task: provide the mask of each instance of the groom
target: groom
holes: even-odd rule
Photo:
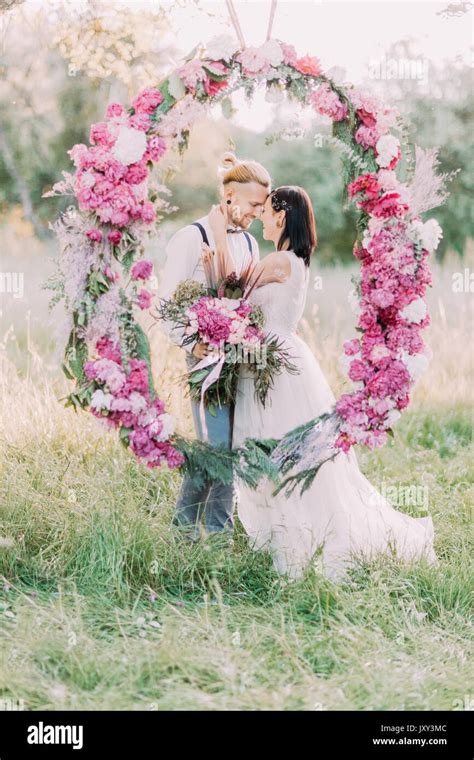
[[[259,259],[258,245],[255,239],[246,231],[252,222],[259,217],[271,186],[270,176],[263,166],[253,161],[239,161],[232,155],[226,159],[226,170],[222,176],[222,207],[228,224],[227,231],[228,248],[236,267],[237,275],[251,260],[254,265]],[[203,486],[186,474],[183,481],[177,503],[173,520],[174,525],[184,529],[184,535],[190,540],[196,540],[201,534],[200,521],[204,513],[207,533],[214,533],[233,530],[233,485],[207,479]],[[181,280],[191,279],[206,283],[201,257],[203,242],[216,251],[215,241],[207,215],[175,232],[167,246],[167,258],[160,284],[159,297],[165,299],[170,298]],[[207,442],[211,445],[225,444],[228,448],[232,447],[233,406],[219,406],[215,417],[206,410]],[[188,370],[208,353],[207,345],[198,341],[183,347],[187,352],[186,361]],[[182,347],[183,333],[182,328],[164,322],[163,326],[170,339]],[[204,440],[199,413],[199,404],[191,400],[195,428],[198,439]]]

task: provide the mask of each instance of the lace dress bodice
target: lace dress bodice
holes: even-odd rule
[[[309,277],[309,268],[305,266],[304,261],[292,251],[286,251],[290,258],[291,268],[290,276],[283,282],[269,283],[253,290],[250,295],[249,300],[262,308],[266,319],[265,326],[265,332],[282,336],[288,336],[294,334],[304,311]]]

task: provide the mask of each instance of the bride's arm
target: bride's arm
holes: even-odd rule
[[[235,264],[229,249],[227,239],[227,223],[221,205],[214,205],[209,215],[209,223],[214,236],[216,248],[216,255],[219,279],[228,275],[235,271]]]

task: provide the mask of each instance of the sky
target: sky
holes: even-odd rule
[[[418,60],[441,66],[445,60],[460,60],[471,62],[474,42],[472,23],[472,11],[456,17],[440,15],[444,9],[469,4],[460,2],[421,0],[278,0],[273,26],[272,36],[294,45],[300,55],[309,54],[317,56],[326,71],[336,66],[345,69],[347,81],[357,84],[369,76],[370,68],[384,63],[386,51],[392,43],[409,38],[415,41]],[[179,1],[172,3],[178,51],[186,56],[198,43],[204,43],[217,34],[233,33],[226,2],[201,0],[197,4]],[[271,5],[270,0],[233,0],[247,46],[265,42]],[[250,107],[245,102],[243,94],[237,92],[233,99],[238,111],[234,121],[240,125],[258,132],[268,129],[273,117],[274,107],[265,102],[263,94],[255,96]],[[157,0],[116,0],[117,5],[128,6],[132,9],[151,8],[166,4]],[[85,0],[66,0],[76,8],[84,4]],[[40,5],[42,0],[27,0],[27,5]],[[174,63],[179,64],[179,56]]]
[[[317,55],[326,71],[336,65],[345,69],[347,79],[356,85],[369,75],[370,67],[384,62],[386,48],[398,40],[410,38],[416,41],[416,49],[420,58],[441,65],[444,60],[458,58],[470,63],[473,49],[472,13],[447,18],[438,14],[448,6],[447,2],[400,0],[312,0],[281,0],[277,4],[271,36],[294,44],[299,54]],[[216,34],[229,33],[229,16],[225,2],[200,2],[203,11],[192,11],[188,6],[174,16],[179,29],[179,46],[186,54],[199,42],[204,42]],[[265,41],[271,4],[268,0],[236,0],[234,4],[247,45],[259,45]],[[246,105],[243,97],[237,95],[238,113],[234,119],[236,123],[256,131],[267,130],[272,121],[273,107],[265,102],[263,96],[254,98],[251,106]]]

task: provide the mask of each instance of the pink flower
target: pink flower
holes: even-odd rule
[[[153,204],[149,201],[145,201],[142,206],[141,211],[141,217],[144,222],[150,224],[155,221],[156,217],[156,213]]]
[[[367,370],[366,366],[364,362],[356,359],[351,362],[348,374],[349,378],[355,382],[362,381],[366,379],[367,374]]]
[[[377,198],[380,190],[380,186],[376,175],[372,173],[361,175],[355,180],[348,185],[348,193],[351,198],[359,194],[363,194],[369,199]]]
[[[67,152],[73,162],[77,168],[83,165],[84,160],[88,154],[89,150],[87,146],[83,144],[76,144]]]
[[[283,55],[283,60],[285,64],[290,66],[294,66],[298,58],[296,51],[293,45],[280,42]]]
[[[157,162],[165,154],[166,150],[166,142],[161,138],[157,136],[153,136],[148,142],[146,151],[144,155],[144,161],[150,161]]]
[[[387,193],[380,198],[363,205],[364,209],[369,213],[378,218],[397,217],[403,216],[408,210],[408,205],[400,201],[400,194],[392,191],[391,193]]]
[[[374,289],[370,294],[370,300],[376,307],[384,309],[393,304],[395,300],[395,294],[389,290],[382,288],[379,289]]]
[[[293,65],[296,70],[305,75],[309,75],[311,76],[318,77],[322,72],[321,66],[318,58],[307,55],[303,57],[296,60]]]
[[[355,139],[357,143],[361,145],[366,150],[375,146],[380,136],[380,134],[376,128],[372,128],[365,126],[360,126],[357,130],[355,134]]]
[[[177,70],[177,74],[183,81],[187,89],[192,92],[195,92],[198,82],[202,81],[206,78],[206,74],[203,68],[201,61],[197,60],[191,60]]]
[[[334,444],[336,448],[340,448],[343,452],[347,453],[351,449],[352,445],[357,441],[351,440],[346,433],[341,433],[336,440]]]
[[[388,397],[397,398],[403,395],[410,384],[411,380],[407,369],[404,363],[398,360],[394,360],[386,370],[382,370],[377,373],[373,379],[368,382],[367,389],[371,397],[376,398],[384,398]]]
[[[206,93],[209,97],[213,97],[228,86],[228,80],[223,80],[217,81],[208,76],[204,81],[204,88]],[[212,68],[219,71],[223,74],[227,74],[228,69],[223,63],[216,61],[218,62],[212,62]]]
[[[132,106],[136,113],[141,113],[150,114],[154,112],[157,107],[163,102],[163,96],[160,91],[154,88],[148,87],[143,90],[135,99],[132,103]]]
[[[122,116],[125,112],[125,110],[121,104],[116,102],[108,104],[106,111],[106,117],[109,118],[118,117]]]
[[[107,148],[111,148],[115,143],[115,138],[109,133],[107,125],[104,121],[91,126],[90,131],[90,143],[103,146]]]
[[[136,113],[128,119],[128,126],[134,129],[146,132],[150,129],[151,125],[151,119],[147,113]]]
[[[241,63],[244,73],[248,76],[253,76],[260,73],[265,73],[269,70],[270,66],[264,55],[260,49],[255,47],[247,47],[237,56],[237,60]]]
[[[386,443],[387,439],[387,434],[385,431],[377,430],[370,430],[372,431],[367,431],[364,442],[370,449],[382,447]]]
[[[140,162],[135,163],[128,166],[125,176],[124,180],[130,184],[139,184],[143,182],[148,176],[148,171],[146,162],[143,158]]]
[[[168,446],[166,450],[166,459],[168,466],[172,469],[179,467],[184,464],[185,458],[179,451],[171,446]]]
[[[309,102],[317,112],[328,116],[334,121],[340,121],[346,118],[348,114],[348,109],[346,105],[342,103],[337,94],[327,84],[323,84],[309,95]]]
[[[100,242],[102,239],[102,233],[99,229],[93,228],[88,230],[87,230],[85,234],[91,240],[95,242]]]
[[[144,259],[134,263],[131,269],[131,275],[132,279],[137,280],[145,280],[149,278],[152,272],[153,268],[153,263],[149,260]]]
[[[120,230],[113,230],[108,233],[107,237],[110,243],[114,245],[118,245],[121,241],[122,237],[122,234]]]
[[[108,337],[104,337],[99,339],[96,343],[96,349],[99,354],[100,358],[105,358],[115,362],[121,365],[121,354],[120,347],[118,343],[113,343]]]
[[[138,305],[141,310],[149,309],[151,304],[152,296],[150,292],[143,288],[138,295]]]
[[[360,350],[360,341],[357,339],[353,339],[348,341],[345,341],[344,346],[344,353],[347,355],[353,355],[357,354]]]
[[[361,108],[356,111],[357,116],[362,122],[365,127],[372,128],[376,126],[377,121],[374,113],[369,112],[364,109],[365,108]]]

